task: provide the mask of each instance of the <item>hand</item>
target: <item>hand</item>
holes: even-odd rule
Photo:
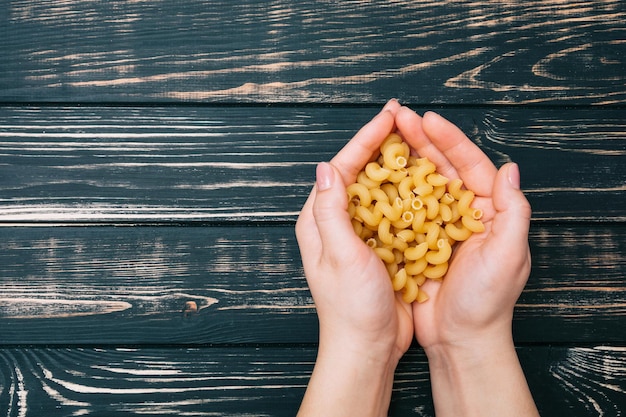
[[[316,185],[304,206],[296,225],[296,234],[301,253],[305,273],[316,307],[320,324],[320,342],[318,358],[301,410],[301,415],[312,413],[316,410],[327,416],[346,410],[352,415],[385,415],[389,403],[394,370],[400,358],[407,350],[413,337],[412,309],[393,292],[387,271],[382,262],[368,246],[354,233],[347,210],[346,185],[354,182],[358,173],[378,150],[385,137],[394,130],[394,116],[400,105],[394,100],[389,102],[377,116],[360,130],[348,144],[329,162],[318,165]]]
[[[422,288],[431,296],[428,302],[414,305],[416,338],[426,350],[432,345],[465,342],[474,337],[484,337],[486,332],[510,329],[514,305],[524,286],[530,272],[530,253],[527,239],[531,211],[528,203],[519,188],[519,172],[515,164],[507,164],[498,171],[485,154],[475,145],[454,125],[435,113],[428,113],[422,118],[407,108],[401,108],[396,119],[399,132],[418,154],[429,158],[437,167],[438,172],[450,178],[461,178],[467,188],[475,192],[474,206],[483,210],[484,233],[472,235],[467,241],[457,244],[449,269],[442,283],[429,281]]]
[[[528,231],[531,212],[529,204],[520,190],[518,166],[509,162],[498,171],[485,154],[454,125],[435,113],[426,113],[422,118],[409,109],[404,107],[397,111],[396,122],[398,131],[419,156],[429,158],[437,167],[438,172],[450,178],[461,178],[468,189],[474,191],[476,196],[473,206],[482,209],[485,232],[473,235],[466,241],[456,245],[444,282],[427,281],[422,288],[431,298],[422,304],[413,303],[413,312],[416,337],[428,356],[433,386],[433,396],[438,417],[446,415],[493,415],[504,416],[524,410],[533,415],[536,411],[514,350],[511,327],[514,306],[527,280],[530,270],[530,254],[528,246]]]

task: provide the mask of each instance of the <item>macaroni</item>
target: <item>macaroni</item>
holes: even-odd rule
[[[365,186],[369,189],[379,187],[381,184],[381,182],[370,179],[364,170],[357,175],[357,183],[361,184]]]
[[[371,162],[366,165],[365,170],[366,175],[371,179],[375,181],[379,181],[381,182],[387,179],[391,173],[391,170],[380,166],[377,162]]]
[[[392,285],[395,291],[399,291],[403,289],[405,287],[407,279],[407,275],[406,270],[403,268],[394,274],[394,275],[392,279]]]
[[[420,274],[428,267],[428,263],[425,258],[421,258],[413,262],[410,262],[405,264],[405,268],[408,274],[415,276]]]
[[[445,263],[434,265],[429,265],[424,269],[423,274],[428,278],[434,279],[438,279],[443,277],[447,271],[448,267],[448,262],[443,262]]]
[[[374,210],[379,211],[386,217],[391,221],[399,220],[402,215],[403,211],[403,203],[401,197],[396,197],[392,206],[389,202],[379,201],[375,205]]]
[[[450,259],[452,252],[451,245],[447,239],[442,239],[437,240],[437,246],[438,250],[434,251],[430,251],[425,254],[425,258],[428,263],[433,265],[437,265],[442,264]]]
[[[439,205],[439,213],[443,222],[450,222],[452,218],[452,211],[449,205],[443,203]]]
[[[464,241],[468,239],[471,235],[472,231],[461,224],[461,227],[457,227],[457,225],[453,223],[446,224],[444,229],[447,235],[452,239],[456,241]]]
[[[421,197],[423,204],[426,205],[426,217],[431,220],[436,218],[439,212],[439,202],[436,197],[432,194],[428,194]]]
[[[463,184],[462,180],[458,179],[452,179],[447,185],[448,191],[452,196],[456,200],[460,199],[461,194],[462,192],[461,188]]]
[[[380,188],[372,188],[374,189],[369,189],[369,192],[372,200],[389,202],[389,196]],[[394,199],[395,201],[395,196]]]
[[[398,183],[408,175],[408,171],[403,168],[400,168],[400,169],[392,171],[388,179],[390,182],[395,184]]]
[[[425,256],[428,251],[428,246],[427,242],[423,242],[419,244],[411,247],[404,251],[404,255],[407,260],[415,261]]]
[[[404,229],[397,232],[397,237],[407,243],[410,243],[415,240],[415,232],[412,230],[408,229]]]
[[[405,302],[410,303],[416,300],[418,296],[419,290],[418,286],[414,278],[408,276],[405,285],[403,289],[403,293],[402,297]]]
[[[371,203],[371,195],[369,189],[364,185],[359,183],[350,184],[346,189],[350,200],[353,200],[357,196],[359,197],[358,201],[361,206],[365,207],[369,207]]]
[[[464,227],[470,230],[471,232],[480,233],[484,231],[484,227],[483,223],[479,220],[475,219],[470,215],[470,216],[465,215],[460,218]]]
[[[428,295],[420,288],[427,279],[441,281],[447,272],[455,243],[468,240],[473,233],[480,233],[486,230],[481,220],[482,211],[471,206],[475,197],[473,192],[464,188],[462,179],[450,180],[436,171],[436,166],[426,158],[413,156],[409,147],[399,134],[391,133],[380,146],[380,156],[368,163],[358,175],[356,182],[346,188],[349,201],[348,210],[355,233],[375,252],[385,265],[394,291],[401,292],[403,300],[409,303],[427,301]]]
[[[458,210],[461,215],[471,215],[472,211],[470,205],[474,198],[474,192],[467,190],[463,190],[458,201],[457,206]]]
[[[398,170],[405,167],[407,163],[408,153],[410,152],[405,152],[404,142],[400,143],[395,143],[388,145],[383,153],[382,152],[383,157],[384,165],[394,170]],[[408,148],[405,149],[408,151]]]
[[[393,235],[390,230],[391,226],[391,222],[390,222],[389,218],[385,217],[381,219],[381,220],[378,226],[378,237],[382,243],[389,245],[393,244]]]
[[[412,188],[413,184],[413,181],[411,177],[407,176],[402,179],[399,184],[397,188],[399,196],[403,199],[412,199],[414,196]]]
[[[377,227],[383,219],[383,212],[375,210],[371,211],[366,207],[360,205],[356,206],[354,218],[358,220],[359,218],[364,224],[364,226]]]

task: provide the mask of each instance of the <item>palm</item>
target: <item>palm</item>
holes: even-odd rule
[[[484,302],[484,296],[490,283],[490,275],[485,269],[483,260],[480,255],[485,241],[485,235],[476,235],[456,247],[449,269],[442,283],[438,282],[429,282],[423,287],[430,297],[429,301],[413,305],[415,332],[417,339],[421,346],[426,347],[454,337],[463,337],[456,329],[467,328],[467,323],[479,323],[488,319],[489,312],[480,308],[480,304]],[[494,306],[485,303],[490,309]]]
[[[357,330],[353,333],[363,340],[353,342],[362,342],[366,344],[393,343],[402,354],[408,349],[414,334],[411,307],[394,295],[387,271],[382,262],[371,249],[358,239],[355,234],[355,243],[349,247],[351,252],[337,258],[345,264],[341,267],[342,274],[317,268],[317,274],[333,278],[326,280],[309,280],[309,286],[318,307],[318,312],[322,326],[332,326],[334,334]]]
[[[364,245],[368,255],[368,261],[359,264],[372,266],[363,271],[363,275],[369,275],[370,279],[359,281],[371,283],[361,289],[358,305],[354,310],[371,334],[373,341],[380,340],[381,337],[386,337],[390,340],[395,338],[396,347],[402,354],[409,348],[414,332],[411,308],[394,292],[386,269],[378,258],[368,247]]]

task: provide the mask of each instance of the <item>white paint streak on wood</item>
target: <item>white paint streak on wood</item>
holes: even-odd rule
[[[203,100],[231,96],[247,96],[266,95],[285,99],[294,92],[305,94],[304,98],[312,98],[306,96],[306,88],[316,85],[336,85],[367,84],[382,79],[391,78],[400,74],[407,74],[428,68],[449,64],[466,59],[471,56],[479,55],[488,51],[489,47],[485,47],[430,61],[407,65],[403,67],[375,71],[368,73],[330,77],[320,77],[297,81],[287,82],[280,82],[258,83],[248,82],[236,87],[221,90],[203,91],[169,91],[165,93],[157,93],[158,97],[189,100]]]
[[[302,183],[304,182],[282,182],[278,181],[268,182],[257,182],[250,180],[252,181],[237,181],[225,183],[207,184],[194,185],[188,184],[177,185],[172,188],[179,189],[204,190],[213,190],[237,188],[248,188],[252,187],[259,188],[294,187],[313,187],[311,182]]]
[[[7,319],[30,319],[53,318],[65,318],[85,316],[101,314],[108,314],[123,311],[132,307],[130,303],[124,302],[88,300],[69,300],[30,298],[21,297],[11,298],[0,298],[0,317]]]
[[[184,73],[167,73],[145,77],[79,82],[69,83],[77,87],[96,86],[100,87],[116,85],[122,85],[196,77],[205,78],[225,73],[230,75],[237,72],[260,71],[277,72],[284,69],[307,68],[314,66],[323,66],[334,65],[338,62],[343,63],[354,63],[364,60],[386,57],[388,53],[372,53],[311,61],[289,62],[277,62],[269,64],[246,66],[242,67],[208,71],[195,71]],[[407,65],[403,67],[375,71],[375,72],[324,78],[323,77],[285,83],[281,82],[275,82],[263,84],[248,83],[234,89],[245,90],[253,89],[257,93],[265,86],[284,89],[288,87],[295,88],[300,88],[315,84],[347,84],[364,83],[382,78],[389,78],[393,75],[404,74],[436,66],[463,60],[490,51],[490,47],[482,47],[473,50],[430,61]],[[193,92],[174,93],[165,95],[174,97],[178,94],[194,94]],[[206,98],[219,92],[204,92],[207,96],[197,98]],[[399,54],[404,51],[394,51]]]
[[[253,294],[272,294],[291,293],[301,291],[307,291],[310,289],[307,287],[282,287],[278,288],[266,289],[257,288],[249,290],[241,290],[233,289],[217,288],[212,290],[216,292],[221,293],[238,295]],[[275,270],[276,266],[273,265],[268,269]],[[251,268],[258,268],[259,266],[255,265]]]
[[[626,350],[624,347],[596,347],[594,348],[574,348],[568,350],[565,359],[552,368],[552,376],[562,385],[565,390],[570,392],[577,401],[589,412],[600,417],[607,416],[620,415],[620,411],[626,391],[624,391],[623,382],[626,377],[626,362],[623,354]],[[623,355],[613,355],[609,359],[604,352],[619,352]]]
[[[568,318],[583,318],[589,316],[589,311],[600,311],[617,316],[626,316],[626,303],[600,304],[595,305],[591,304],[577,305],[562,303],[537,303],[535,304],[521,303],[516,304],[516,308],[520,308],[527,309],[526,314],[530,316],[534,314],[539,315],[544,314],[546,310],[554,310],[559,317]]]
[[[159,367],[152,369],[127,368],[95,365],[90,368],[100,371],[117,375],[125,375],[127,380],[132,378],[147,384],[158,384],[162,385],[176,383],[192,383],[199,384],[204,382],[241,381],[257,381],[284,380],[285,376],[282,373],[270,374],[262,372],[257,375],[231,375],[225,374],[211,375],[207,375],[199,373],[195,376],[187,370],[178,369],[170,369]],[[307,381],[309,377],[307,374],[290,376],[290,379]],[[86,374],[84,378],[90,378]],[[293,365],[293,362],[288,363]]]
[[[100,370],[117,374],[123,374],[127,375],[147,377],[152,376],[157,376],[162,377],[174,375],[179,375],[183,372],[181,370],[173,369],[148,369],[126,368],[116,368],[108,366],[103,366],[95,365],[91,368]]]
[[[81,407],[83,410],[78,410],[72,414],[75,415],[81,415],[88,414],[87,408],[92,405],[88,402],[77,401],[69,399],[64,396],[57,390],[51,387],[43,378],[39,378],[41,385],[41,389],[52,399],[56,401],[61,405],[67,407]]]
[[[302,384],[276,385],[271,384],[257,385],[230,385],[208,386],[170,387],[121,388],[92,386],[68,381],[55,377],[49,369],[41,368],[44,370],[45,378],[66,389],[81,394],[114,395],[139,395],[162,394],[189,393],[207,391],[224,391],[267,390],[278,389],[301,388],[306,386],[306,380]]]
[[[315,306],[312,301],[309,305],[284,305],[284,306],[273,304],[262,305],[258,304],[246,304],[238,306],[219,307],[218,310],[223,311],[237,311],[241,310],[252,311],[258,310],[259,311],[268,311],[281,312],[285,314],[296,311],[308,311],[315,312]]]
[[[16,379],[17,389],[17,395],[18,399],[17,406],[19,413],[19,417],[26,417],[28,412],[28,403],[27,399],[28,395],[28,391],[25,386],[24,377],[20,369],[16,367],[14,370]]]
[[[575,193],[580,192],[584,193],[597,191],[609,193],[614,192],[619,192],[626,191],[626,184],[621,185],[610,187],[566,187],[568,188],[560,187],[546,187],[528,188],[523,190],[525,194],[531,194],[554,193],[568,193],[573,192]]]
[[[42,371],[42,375],[38,374],[34,374],[41,384],[41,388],[48,396],[64,406],[69,407],[80,407],[80,409],[75,411],[72,415],[81,415],[85,414],[86,409],[92,405],[87,402],[70,399],[61,394],[58,390],[54,389],[47,381],[52,374],[49,370],[47,370],[43,364],[39,363],[35,365]]]
[[[124,162],[110,163],[102,164],[108,167],[130,168],[145,167],[189,168],[224,168],[236,170],[252,170],[266,168],[280,168],[291,167],[314,166],[318,162],[218,162],[205,162]],[[71,170],[78,169],[82,170],[99,169],[103,166],[99,164],[87,164],[85,165],[74,165],[52,166],[54,168]]]
[[[215,132],[205,131],[194,133],[174,130],[170,126],[171,132],[148,132],[142,133],[128,132],[117,133],[102,131],[91,133],[64,132],[64,133],[43,132],[39,133],[12,131],[0,131],[0,137],[32,137],[36,135],[42,139],[51,138],[86,139],[140,139],[163,138],[183,138],[187,137],[192,138],[200,138],[221,137],[228,136],[223,132]],[[11,149],[28,149],[29,146],[37,146],[48,145],[56,149],[68,146],[76,148],[89,146],[98,149],[109,144],[106,142],[86,143],[82,144],[78,142],[41,142],[20,142],[20,148],[8,148]],[[184,143],[176,142],[160,144],[159,143],[134,143],[139,146],[170,146],[175,147],[189,145],[198,145],[198,143]],[[305,131],[291,130],[289,131],[285,130],[280,132],[283,135],[296,135],[306,133],[329,133],[332,131],[320,130],[309,130]],[[257,132],[246,132],[245,135],[251,137],[263,135],[267,135],[268,132],[259,131]],[[13,142],[0,142],[0,146],[7,146],[16,145]],[[167,129],[167,127],[161,126],[155,128],[161,130]],[[133,145],[133,142],[122,142],[125,144]],[[124,150],[124,148],[118,148],[117,150]],[[114,145],[120,145],[117,141]],[[140,127],[144,129],[145,125]],[[175,129],[179,129],[177,125]]]
[[[244,219],[286,218],[293,219],[298,216],[299,211],[257,211],[252,206],[249,211],[234,211],[230,208],[209,208],[203,209],[199,208],[137,207],[130,206],[126,207],[64,207],[41,205],[43,206],[23,206],[14,212],[10,210],[0,210],[0,227],[10,226],[12,222],[35,222],[39,221],[54,222],[71,222],[112,221],[129,222],[127,221],[172,220],[182,221],[189,220],[223,220]]]
[[[216,298],[193,295],[184,293],[160,294],[155,290],[156,294],[149,294],[143,295],[130,292],[124,288],[124,294],[116,295],[112,293],[95,293],[87,299],[85,292],[95,291],[85,286],[81,291],[77,291],[77,295],[48,294],[38,291],[38,298],[30,297],[0,297],[0,318],[7,319],[58,319],[117,313],[133,308],[133,315],[152,314],[181,313],[185,301],[194,300],[198,303],[198,312],[219,302]],[[114,298],[114,300],[104,300],[100,298]],[[11,292],[8,287],[4,293]]]

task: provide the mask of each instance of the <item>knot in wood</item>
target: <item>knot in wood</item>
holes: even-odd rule
[[[187,317],[193,314],[197,313],[198,309],[197,303],[194,301],[187,301],[185,304],[183,311],[183,316]]]

